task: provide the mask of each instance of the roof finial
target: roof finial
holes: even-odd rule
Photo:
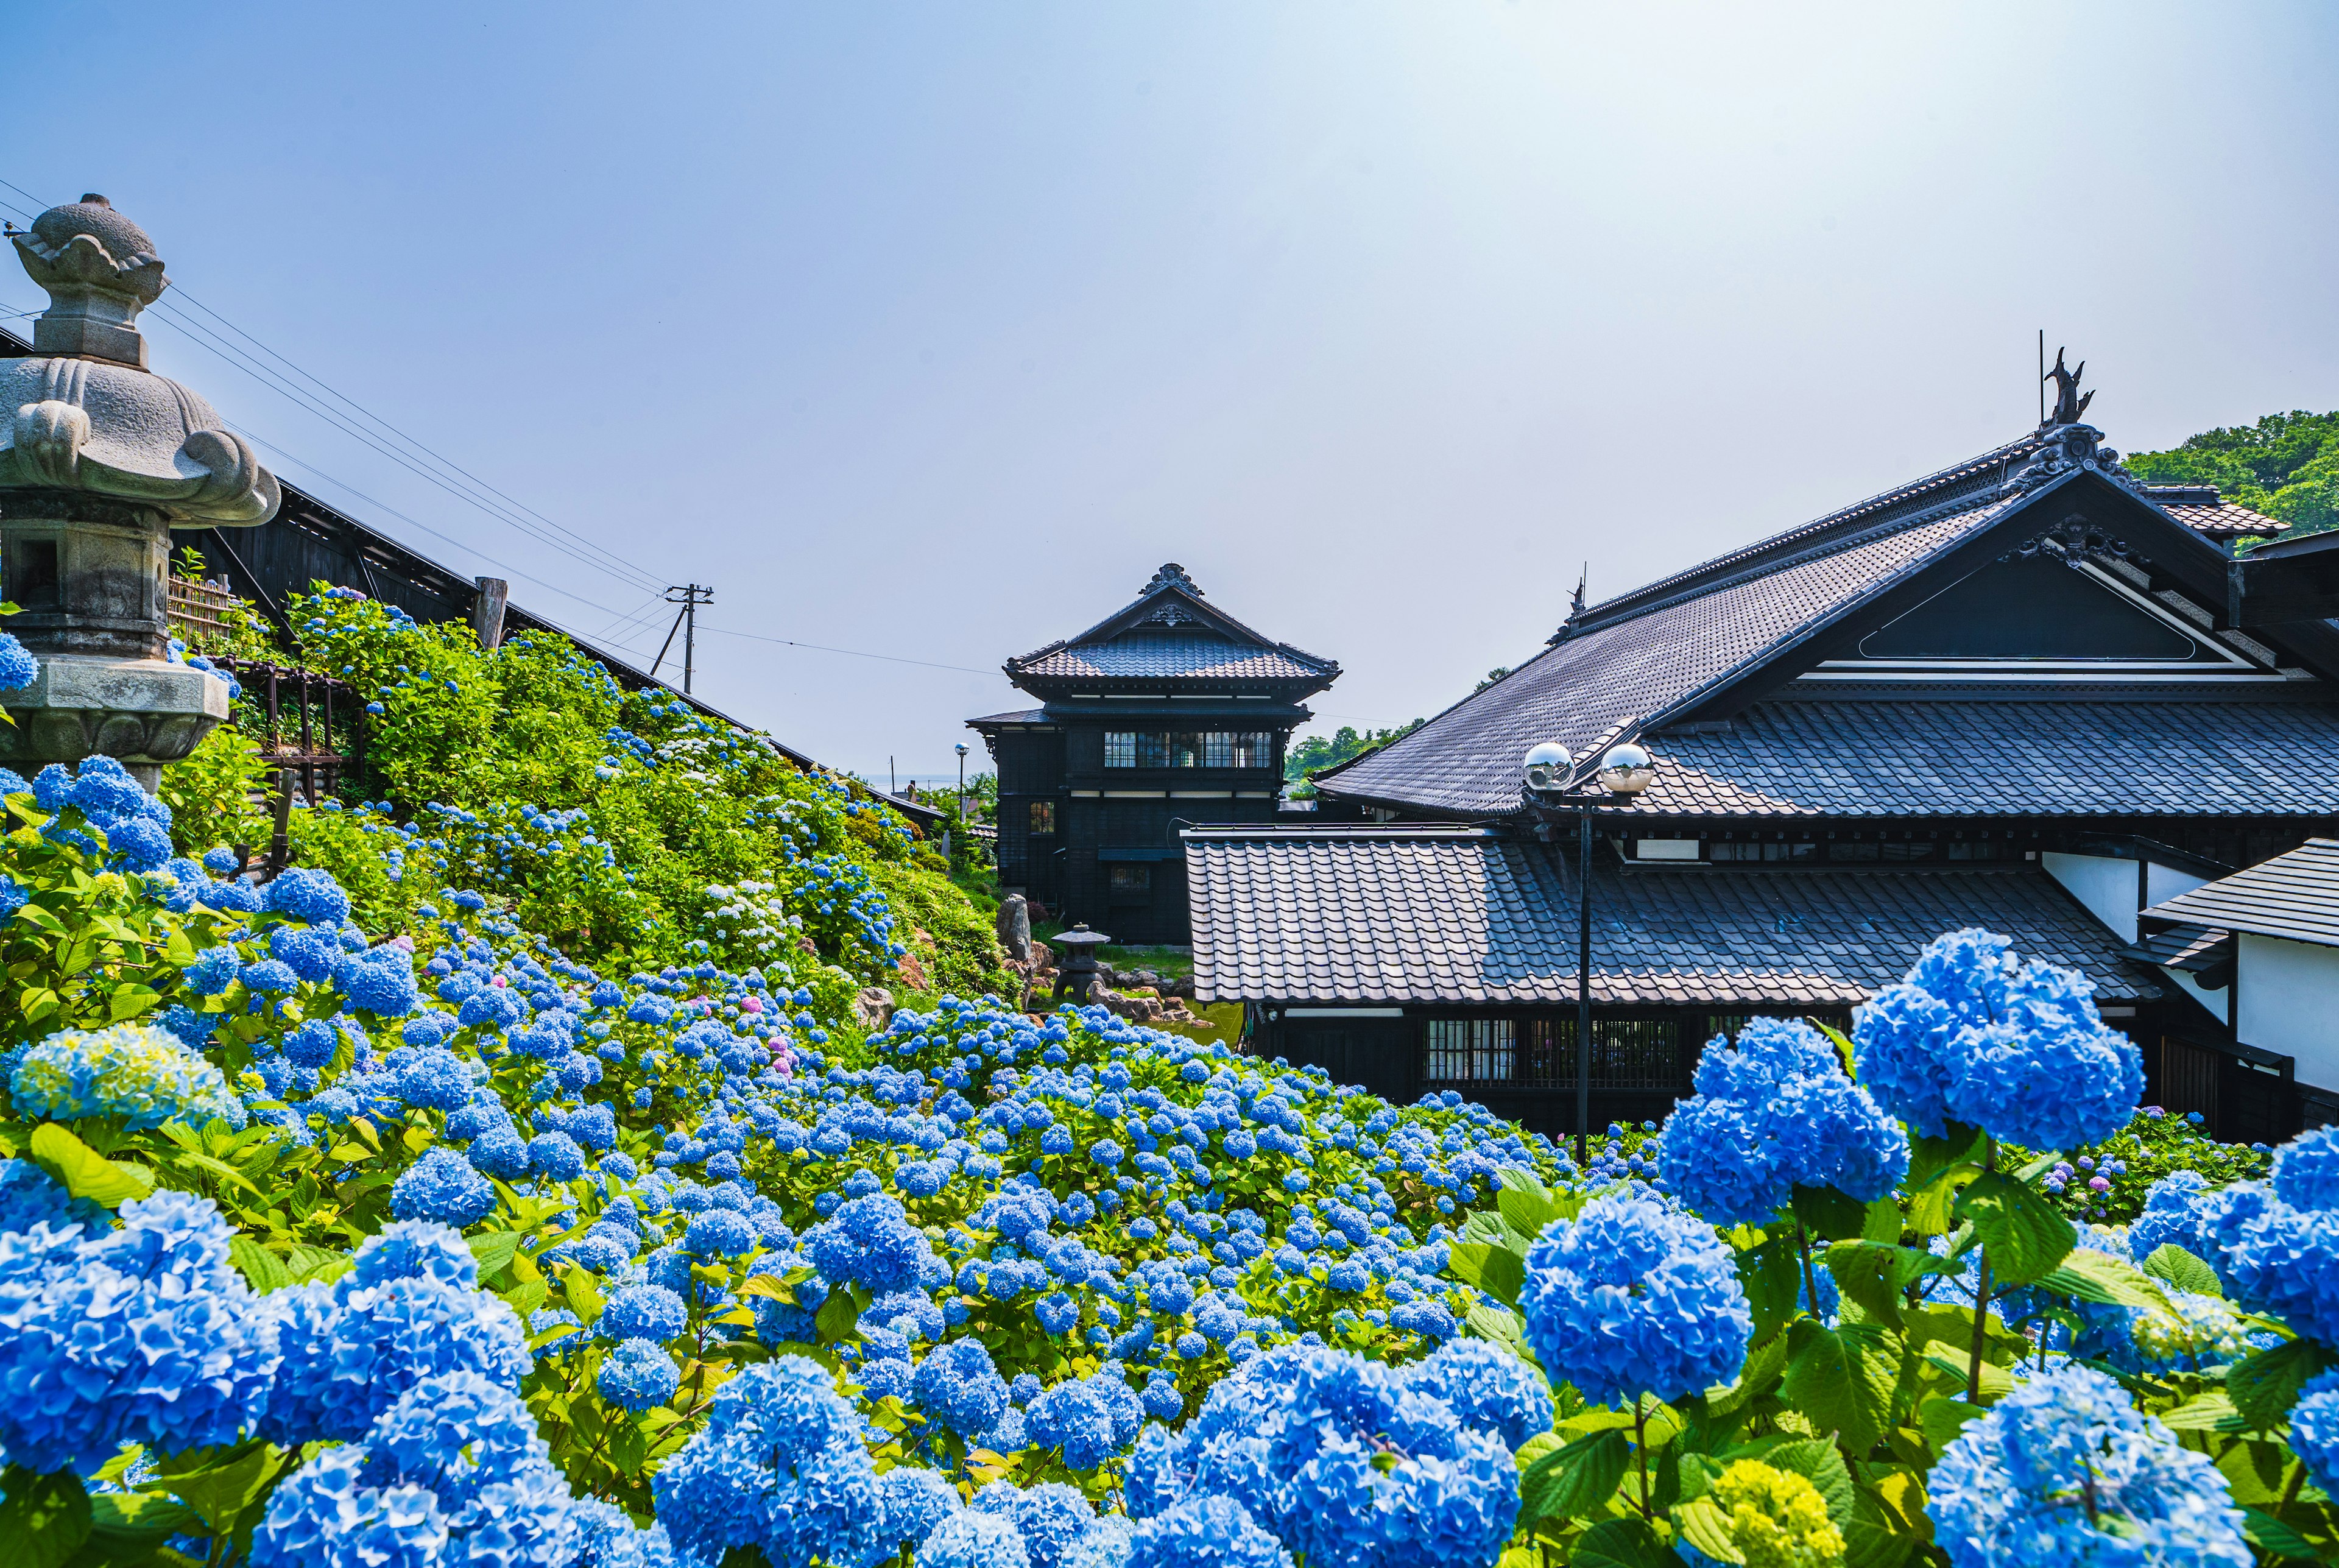
[[[1202,592],[1194,583],[1181,566],[1176,563],[1166,563],[1158,571],[1140,592],[1140,599],[1173,587],[1196,598],[1203,597]]]
[[[1572,598],[1569,618],[1572,622],[1582,617],[1586,608],[1586,595],[1588,585],[1588,559],[1584,565]]]
[[[2041,428],[2076,424],[2079,422],[2094,395],[2092,390],[2081,396],[2077,389],[2085,369],[2085,360],[2075,370],[2066,370],[2064,363],[2065,350],[2059,347],[2054,368],[2041,379],[2053,380],[2058,388],[2056,403]]]

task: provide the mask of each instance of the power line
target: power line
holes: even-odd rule
[[[657,577],[513,498],[451,461],[340,392],[174,284],[176,295],[385,434],[378,437],[211,329],[159,301],[148,311],[193,342],[377,453],[542,545],[621,582],[627,580],[610,562],[638,578],[627,584],[637,589],[657,582]],[[247,429],[231,425],[240,435],[362,502],[516,577],[613,617],[608,629],[590,636],[548,616],[538,617],[583,644],[611,643],[640,656],[625,638],[639,635],[643,626],[629,626],[622,636],[613,636],[616,628],[639,620],[659,595],[633,611],[617,611],[511,565],[369,495]],[[986,676],[997,671],[833,646],[707,626],[707,632],[811,651]],[[512,509],[608,558],[596,561],[558,539],[548,537]],[[37,204],[42,199],[1,177],[0,185]],[[0,198],[0,205],[30,221],[38,215]],[[451,471],[463,484],[423,465],[425,461]],[[386,443],[392,439],[412,449],[418,459]],[[37,309],[13,312],[18,318],[42,314]],[[505,503],[496,506],[479,492]]]
[[[175,308],[173,300],[157,301],[148,313],[209,351],[383,457],[545,546],[639,589],[661,585],[658,576],[519,502],[351,399],[174,284],[175,294],[350,410],[347,416],[202,323]],[[545,533],[549,528],[604,559],[580,554],[577,547]],[[351,414],[379,429],[380,435],[352,423]],[[0,184],[38,202],[21,187],[1,179]],[[388,443],[393,441],[411,449],[409,453]]]

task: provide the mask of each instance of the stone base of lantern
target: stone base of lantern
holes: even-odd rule
[[[93,754],[116,757],[152,793],[159,784],[159,764],[185,758],[212,728],[230,715],[226,683],[200,670],[163,660],[131,660],[52,653],[39,656],[40,674],[25,689],[0,695],[14,725],[0,728],[0,763],[27,776],[52,761],[74,765]]]

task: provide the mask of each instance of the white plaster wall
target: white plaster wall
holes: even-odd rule
[[[2339,1088],[2339,950],[2242,932],[2240,936],[2236,1034],[2244,1043],[2295,1058],[2295,1076],[2300,1082],[2322,1089]]]
[[[2156,863],[2150,863],[2147,872],[2147,905],[2156,905],[2206,883],[2210,879]]]
[[[2231,987],[2214,991],[2204,988],[2188,971],[2160,965],[2159,972],[2206,1009],[2220,1022],[2229,1021],[2231,1003]]]
[[[2137,938],[2137,863],[2133,860],[2075,854],[2050,851],[2041,853],[2041,865],[2093,915],[2128,943]]]

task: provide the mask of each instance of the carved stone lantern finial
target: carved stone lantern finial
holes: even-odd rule
[[[136,318],[168,285],[150,237],[97,194],[44,212],[26,232],[9,234],[27,274],[51,295],[51,307],[35,322],[35,355],[0,362],[0,564],[5,564],[5,596],[22,609],[6,625],[41,663],[33,685],[0,698],[17,723],[0,731],[0,761],[18,769],[104,754],[120,759],[153,788],[162,764],[183,757],[228,712],[224,682],[168,658],[167,589],[171,529],[260,525],[277,512],[281,490],[247,443],[194,391],[151,372]]]

